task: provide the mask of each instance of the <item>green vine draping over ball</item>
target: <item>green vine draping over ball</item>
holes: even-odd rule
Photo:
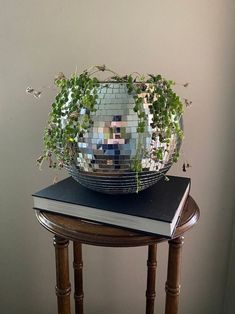
[[[48,125],[45,131],[44,137],[45,153],[40,159],[48,158],[51,166],[55,167],[58,165],[52,162],[52,152],[55,156],[59,167],[63,167],[64,163],[70,163],[75,154],[75,150],[74,143],[85,134],[93,123],[90,116],[90,113],[95,111],[95,106],[97,98],[97,90],[99,83],[96,78],[91,78],[86,71],[78,76],[74,74],[70,79],[66,79],[62,74],[55,79],[55,83],[59,89],[59,92],[55,98],[49,117]],[[66,123],[63,126],[63,119],[66,119]],[[85,114],[81,114],[82,109],[85,110]]]
[[[173,91],[174,82],[166,79],[159,75],[148,74],[144,76],[137,73],[121,76],[109,69],[105,65],[93,67],[84,71],[80,74],[75,73],[71,78],[66,78],[63,73],[59,73],[54,81],[59,91],[53,103],[48,122],[44,136],[44,143],[45,149],[43,155],[38,158],[38,162],[40,166],[45,159],[49,160],[49,166],[62,168],[64,164],[70,164],[74,159],[78,152],[78,148],[76,144],[89,130],[93,123],[91,114],[96,112],[96,104],[98,96],[98,90],[100,86],[100,82],[95,75],[97,73],[107,71],[113,75],[104,81],[108,84],[111,82],[117,82],[126,84],[128,91],[134,98],[134,110],[138,117],[138,124],[137,129],[138,137],[136,155],[132,163],[132,170],[139,174],[142,170],[142,165],[140,156],[144,155],[158,161],[163,161],[164,150],[168,148],[160,147],[148,152],[144,151],[142,144],[142,139],[148,123],[148,118],[144,106],[145,102],[149,104],[149,110],[152,115],[152,119],[151,126],[153,131],[151,136],[154,141],[157,137],[160,143],[168,145],[173,134],[182,140],[183,134],[181,127],[181,118],[183,111],[183,102],[187,106],[192,103],[186,99],[181,100],[179,96]],[[26,91],[38,98],[42,94],[29,87]],[[179,154],[176,150],[172,161],[176,162]],[[188,83],[182,85],[187,88]]]

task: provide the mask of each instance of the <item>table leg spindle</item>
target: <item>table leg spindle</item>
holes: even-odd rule
[[[169,250],[168,263],[167,280],[165,288],[166,292],[166,301],[165,314],[176,314],[178,313],[178,309],[180,289],[180,271],[181,261],[182,249],[184,237],[182,236],[181,236],[177,238],[169,241]]]
[[[83,277],[82,270],[83,266],[82,257],[82,247],[81,243],[77,242],[73,242],[74,260],[73,267],[74,265],[74,277],[75,291],[74,295],[75,301],[75,313],[78,314],[83,314],[83,300],[84,296],[83,289]]]
[[[155,290],[156,274],[157,260],[156,262],[157,244],[153,244],[148,246],[148,258],[147,265],[148,269],[147,280],[146,301],[146,314],[153,314],[154,312],[154,303],[156,294]]]
[[[68,253],[68,249],[69,241],[60,237],[56,236],[54,236],[55,255],[56,263],[56,290],[58,309],[58,314],[69,314],[71,313],[70,306],[70,297],[71,287],[69,279],[69,270]]]

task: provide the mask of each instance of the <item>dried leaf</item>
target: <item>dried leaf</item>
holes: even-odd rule
[[[62,79],[66,79],[65,74],[64,76],[63,72],[59,72],[54,79],[54,81],[61,80]]]
[[[26,92],[26,93],[31,94],[35,91],[34,90],[32,87],[27,87]]]
[[[38,97],[39,99],[42,93],[41,91],[34,91],[33,96],[34,94],[34,97],[38,99]]]

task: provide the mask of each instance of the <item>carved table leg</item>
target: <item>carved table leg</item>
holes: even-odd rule
[[[169,241],[169,250],[168,263],[167,280],[165,288],[166,292],[166,301],[165,314],[176,314],[178,313],[178,309],[180,289],[180,273],[181,259],[182,249],[184,237],[181,236],[177,238]]]
[[[73,242],[74,260],[73,267],[74,265],[74,275],[75,291],[74,295],[75,301],[75,313],[78,314],[83,314],[83,296],[84,298],[83,289],[83,277],[82,270],[83,266],[82,257],[82,247],[81,243],[77,242]]]
[[[156,294],[155,290],[156,274],[156,269],[157,265],[156,258],[157,248],[157,244],[153,244],[148,246],[148,258],[147,265],[148,269],[147,280],[146,301],[146,314],[153,314],[154,312],[154,303]]]
[[[58,314],[69,314],[71,313],[70,308],[70,297],[71,287],[69,279],[69,275],[68,252],[68,247],[69,241],[60,237],[56,236],[54,236],[55,255],[56,263],[56,290],[58,309]]]

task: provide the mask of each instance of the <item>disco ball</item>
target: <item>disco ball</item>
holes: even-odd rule
[[[96,105],[96,111],[90,115],[94,123],[87,133],[76,143],[77,154],[73,162],[65,166],[71,176],[82,185],[88,188],[102,193],[115,194],[134,193],[146,189],[161,179],[171,166],[173,162],[173,158],[180,145],[180,141],[175,133],[171,135],[170,143],[166,144],[160,142],[156,130],[151,127],[152,117],[149,108],[149,103],[144,103],[144,109],[148,118],[148,122],[146,127],[144,133],[137,133],[138,119],[136,112],[133,110],[135,102],[132,94],[129,94],[126,83],[113,82],[111,83],[101,83],[98,89],[98,97]],[[153,152],[160,147],[163,149],[163,159],[159,161],[154,156]],[[134,171],[134,165],[136,160],[141,163],[142,171],[138,172]],[[141,144],[141,151],[138,151]]]

